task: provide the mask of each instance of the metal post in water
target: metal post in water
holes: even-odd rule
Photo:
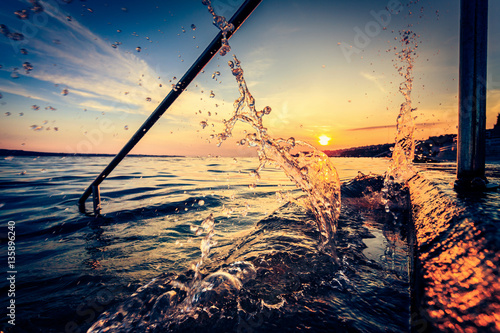
[[[121,150],[101,173],[86,190],[80,198],[78,202],[80,212],[85,213],[85,202],[92,193],[95,186],[99,185],[114,169],[133,148],[159,119],[163,114],[182,93],[187,87],[217,53],[221,47],[223,37],[222,32],[219,32],[209,45],[193,64],[180,80],[155,110]],[[249,16],[262,0],[246,0],[228,22],[234,25],[234,30],[227,33],[228,40]],[[100,204],[98,213],[94,208],[94,212],[96,216],[100,213]]]
[[[455,183],[455,189],[468,189],[483,190],[488,187],[485,175],[486,122],[486,91],[487,69],[487,50],[488,0],[461,0],[460,27],[460,53],[459,76],[459,126],[457,148],[457,179]]]

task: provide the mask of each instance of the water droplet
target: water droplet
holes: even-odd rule
[[[32,105],[32,109],[36,111],[37,111],[41,108],[37,105]]]
[[[221,56],[225,56],[227,53],[231,51],[231,49],[226,39],[222,41],[222,46],[219,52],[219,53]]]
[[[202,126],[202,130],[203,129],[208,126],[208,123],[205,121],[201,121],[200,124]]]
[[[3,97],[3,96],[0,92],[0,99],[4,98]]]
[[[127,130],[129,129],[127,124],[126,126],[125,124],[124,129]]]
[[[28,51],[26,49],[22,48],[21,50],[20,48],[20,53],[23,55],[27,55],[28,53]]]
[[[191,28],[194,32],[196,29],[196,28],[195,24],[191,24]]]
[[[214,98],[215,96],[214,92],[212,90],[209,96],[210,98]]]
[[[66,17],[67,21],[72,21],[72,17],[70,16],[68,16]]]
[[[7,116],[10,116],[11,114],[11,112],[5,112],[6,117]]]
[[[31,63],[27,62],[24,62],[23,64],[23,68],[24,68],[27,74],[29,74],[30,71],[33,70],[33,65],[32,67]]]
[[[24,116],[24,113],[22,112],[18,114],[20,115],[18,116]]]
[[[205,203],[205,201],[203,200],[199,200],[198,203],[199,206],[203,206]]]
[[[5,160],[9,161],[14,159],[14,156],[9,156],[5,157]]]
[[[151,102],[152,99],[149,97],[147,97],[146,100],[147,102]]]
[[[214,72],[212,75],[212,79],[215,79],[218,75],[219,77],[221,73],[218,71]]]
[[[61,92],[61,94],[64,96],[68,95],[69,91],[66,87],[65,90],[64,88]]]
[[[260,180],[261,178],[261,177],[258,171],[257,170],[253,170],[250,172],[250,176],[256,177],[255,178]]]
[[[136,46],[136,51],[139,52],[141,52],[141,48],[139,45],[137,48]]]
[[[26,173],[26,170],[23,170],[23,171],[18,174],[21,175],[26,175],[27,171]]]
[[[30,128],[31,129],[35,131],[39,131],[43,130],[43,126],[33,125],[31,125]]]
[[[22,9],[24,10],[19,10],[14,12],[15,15],[20,19],[24,20],[28,19],[29,15],[29,13],[27,9]]]

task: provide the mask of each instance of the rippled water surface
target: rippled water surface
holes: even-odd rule
[[[106,311],[101,323],[116,323],[115,310],[128,305],[131,299],[142,307],[128,307],[125,326],[129,330],[159,313],[151,310],[159,296],[172,289],[180,300],[184,292],[179,283],[188,284],[193,277],[192,265],[199,260],[202,235],[197,236],[190,230],[210,214],[214,216],[216,242],[200,272],[206,277],[221,270],[231,270],[242,262],[251,265],[252,278],[242,284],[235,296],[230,293],[216,298],[206,297],[194,322],[185,318],[172,322],[157,319],[155,328],[159,331],[167,328],[188,331],[202,327],[218,327],[225,330],[268,331],[280,329],[289,330],[325,331],[335,326],[339,331],[382,332],[399,332],[408,330],[409,304],[408,261],[406,236],[376,204],[380,181],[343,185],[343,206],[339,221],[338,250],[343,265],[337,266],[327,254],[318,251],[318,235],[311,215],[296,203],[287,203],[287,195],[297,196],[301,194],[280,170],[265,168],[259,181],[248,174],[259,164],[256,158],[127,158],[101,186],[104,217],[98,219],[80,214],[75,203],[86,187],[108,162],[109,158],[18,157],[0,161],[1,207],[2,229],[9,220],[16,221],[16,268],[18,272],[16,284],[17,330],[29,332],[85,331]],[[344,182],[357,176],[359,172],[381,174],[387,170],[388,161],[383,159],[340,158],[332,160]],[[428,167],[421,172],[445,187],[450,179],[446,167]],[[484,207],[497,207],[498,202],[486,198]],[[6,300],[7,284],[2,281],[2,305]],[[140,286],[145,286],[139,294],[131,297]],[[5,246],[5,228],[2,232],[2,246]],[[7,262],[2,250],[0,260]]]

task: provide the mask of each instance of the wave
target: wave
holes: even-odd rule
[[[157,277],[139,289],[126,301],[102,314],[88,332],[100,332],[110,328],[115,332],[135,332],[139,331],[158,332],[170,331],[183,332],[257,331],[261,332],[302,330],[319,332],[335,330],[339,332],[398,332],[407,330],[409,313],[408,275],[399,270],[389,269],[379,262],[367,258],[362,251],[367,248],[362,239],[373,237],[363,223],[366,216],[373,213],[352,205],[344,206],[339,221],[339,255],[343,259],[340,267],[329,254],[318,251],[319,234],[313,216],[303,208],[293,203],[288,203],[257,224],[253,230],[248,231],[235,242],[226,242],[214,249],[210,259],[204,265],[201,272],[203,279],[199,281],[194,280],[194,271],[190,270],[178,275],[166,273]],[[366,193],[356,195],[356,184],[344,190],[360,201],[365,200]],[[373,185],[382,186],[382,178],[369,179]],[[377,207],[377,214],[387,214],[382,207]]]

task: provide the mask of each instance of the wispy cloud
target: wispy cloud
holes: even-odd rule
[[[28,90],[23,86],[17,83],[8,80],[2,79],[0,79],[0,92],[4,93],[8,93],[24,97],[42,101],[50,103],[51,101],[45,97],[39,96]]]
[[[395,129],[397,125],[393,124],[392,125],[388,125],[374,126],[355,128],[348,129],[345,131],[368,131],[386,129]],[[437,126],[441,126],[444,124],[448,124],[448,122],[421,122],[423,123],[419,123],[415,124],[416,127],[423,128],[428,128]]]
[[[378,77],[369,73],[364,72],[360,72],[360,75],[366,79],[374,83],[381,92],[386,93],[386,90],[379,81],[382,77]]]
[[[69,94],[79,98],[92,99],[94,104],[87,100],[84,104],[105,107],[109,111],[119,111],[137,113],[145,113],[151,110],[151,101],[156,102],[161,101],[171,88],[166,86],[160,87],[156,72],[148,63],[135,54],[113,47],[107,42],[74,19],[69,22],[66,18],[66,14],[44,1],[45,13],[49,15],[55,24],[43,28],[37,37],[29,41],[32,48],[32,53],[45,60],[32,65],[36,68],[28,75],[32,78],[69,88]],[[54,38],[61,42],[54,43]]]

